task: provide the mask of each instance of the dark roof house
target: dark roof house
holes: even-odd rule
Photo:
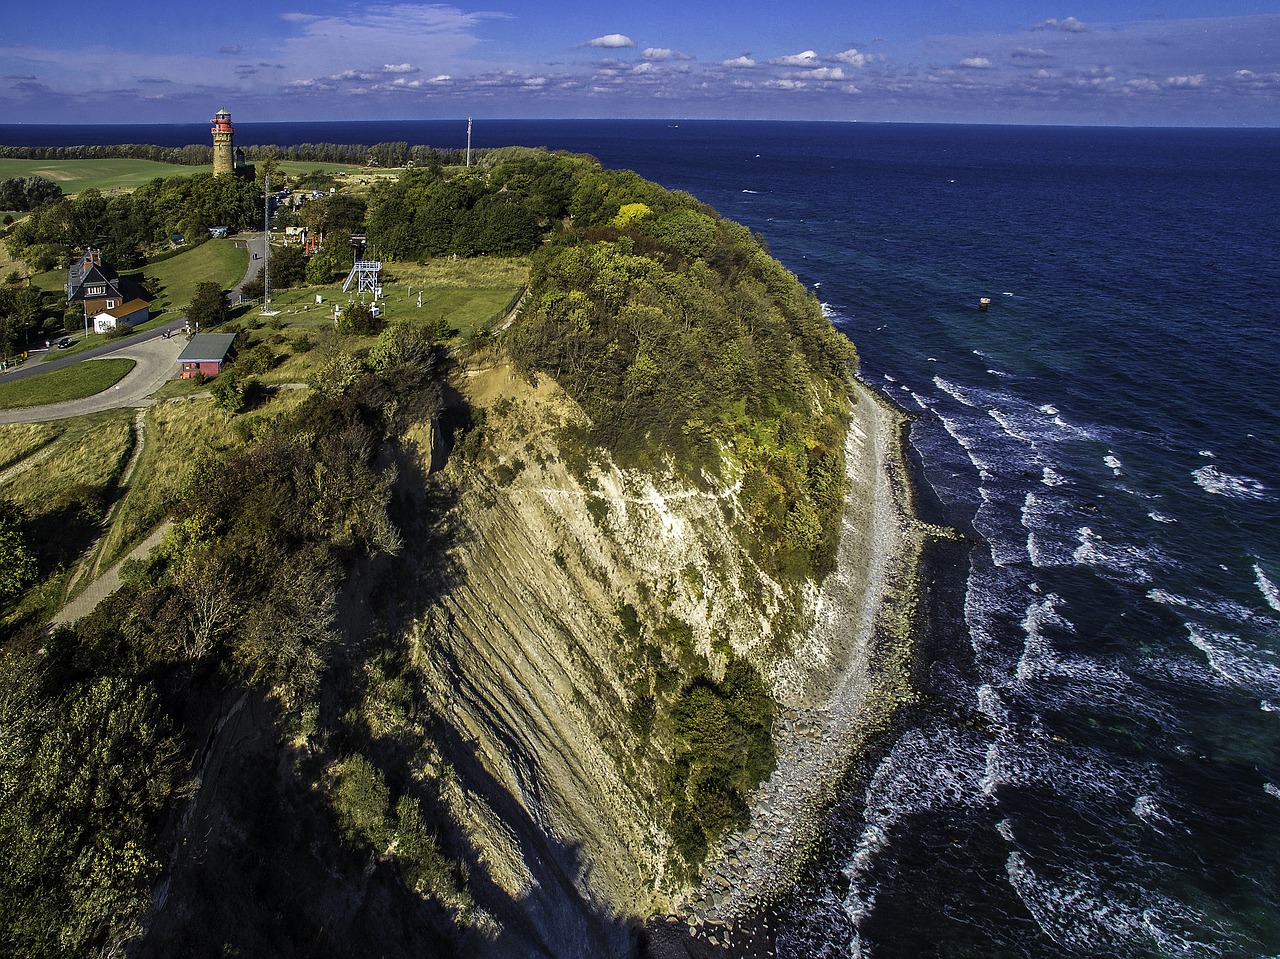
[[[102,260],[101,251],[89,248],[84,255],[69,268],[66,290],[68,302],[82,302],[87,316],[94,316],[116,308],[127,302],[141,298],[142,290],[137,284],[120,278],[116,270]]]
[[[198,375],[210,377],[217,376],[222,370],[227,361],[235,336],[234,334],[198,334],[193,336],[178,358],[180,365],[182,378],[193,378]]]

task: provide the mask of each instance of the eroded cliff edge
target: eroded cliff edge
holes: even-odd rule
[[[484,426],[468,457],[454,456],[438,480],[456,492],[455,579],[412,631],[413,659],[456,736],[458,785],[449,802],[494,880],[531,921],[529,947],[557,954],[627,954],[634,948],[633,927],[616,919],[664,913],[729,922],[786,888],[815,835],[816,821],[853,754],[908,695],[905,677],[918,586],[913,573],[926,530],[913,520],[902,449],[904,418],[871,390],[853,382],[844,460],[848,477],[835,572],[793,597],[751,560],[734,527],[742,522],[735,485],[622,469],[598,451],[580,474],[571,469],[561,441],[584,413],[551,379],[522,376],[508,358],[496,351],[467,365],[457,378],[459,389]],[[670,750],[644,747],[629,719],[635,704],[626,613],[634,608],[643,631],[674,620],[689,626],[694,650],[715,672],[737,655],[758,666],[781,710],[774,725],[778,769],[751,798],[749,823],[713,847],[701,875],[684,867],[671,846],[669,809],[660,790]]]

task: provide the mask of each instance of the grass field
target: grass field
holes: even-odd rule
[[[45,160],[0,159],[0,179],[31,176],[40,176],[55,181],[66,194],[73,194],[92,188],[107,192],[132,190],[157,177],[168,177],[176,175],[190,175],[202,168],[176,165],[136,159]]]
[[[157,294],[150,306],[153,318],[163,312],[182,312],[190,302],[197,286],[202,282],[216,282],[225,290],[235,286],[243,277],[248,267],[249,255],[247,250],[239,246],[233,237],[208,241],[177,256],[144,267],[139,271],[122,274],[127,278],[139,283],[154,281]],[[55,269],[32,277],[32,285],[47,292],[61,292],[65,287],[67,270]],[[86,337],[81,333],[72,351],[103,343],[106,338],[96,333]],[[145,330],[173,319],[172,314],[141,325],[136,330]]]
[[[87,189],[97,189],[105,193],[132,190],[157,177],[188,176],[203,172],[211,172],[211,167],[168,164],[147,160],[110,158],[78,160],[38,160],[0,159],[0,179],[31,176],[41,176],[56,182],[65,194],[72,195]],[[298,176],[318,169],[328,173],[358,174],[365,169],[357,165],[307,162],[303,161],[280,161],[280,170],[288,176]]]
[[[407,261],[387,261],[382,276],[383,297],[379,301],[386,322],[404,321],[431,327],[442,320],[451,333],[446,342],[457,346],[500,321],[528,281],[529,261],[517,258],[478,258],[430,261],[424,264]],[[344,294],[341,281],[327,286],[273,291],[271,308],[279,313],[275,318],[264,318],[256,307],[238,321],[253,332],[254,343],[266,341],[280,359],[276,366],[261,378],[266,382],[305,381],[318,360],[314,355],[296,350],[292,344],[303,333],[309,334],[313,347],[334,329],[334,305],[343,305],[355,298],[354,292]],[[357,349],[371,345],[375,338],[351,338],[344,348]],[[422,294],[422,307],[418,307],[418,293]],[[319,294],[323,303],[314,302]]]
[[[84,398],[106,390],[121,380],[136,365],[134,360],[120,358],[87,361],[57,370],[16,381],[0,384],[0,408],[9,409],[23,408]]]

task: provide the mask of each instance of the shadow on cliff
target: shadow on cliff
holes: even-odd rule
[[[490,774],[472,742],[468,742],[450,725],[440,720],[436,730],[438,745],[453,765],[463,789],[481,795],[511,833],[531,878],[522,895],[513,897],[497,884],[471,840],[460,833],[452,837],[468,866],[471,890],[477,904],[496,917],[501,930],[490,938],[475,932],[465,944],[467,954],[479,957],[546,957],[552,959],[579,957],[633,957],[641,955],[642,924],[635,919],[613,915],[584,891],[592,867],[577,844],[563,842],[551,836],[546,825],[536,820],[525,805]],[[521,759],[519,744],[510,734],[498,733],[510,755]]]

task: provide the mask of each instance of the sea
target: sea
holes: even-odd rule
[[[474,146],[521,144],[582,152],[698,197],[759,233],[859,348],[862,378],[911,415],[910,443],[922,511],[965,534],[966,544],[936,549],[927,566],[929,620],[915,670],[921,701],[845,780],[814,862],[777,916],[780,957],[1280,957],[1280,249],[1280,130],[990,126],[740,121],[481,121],[474,122]],[[406,141],[455,150],[466,145],[466,121],[237,124],[237,143]],[[208,142],[207,124],[180,126],[0,127],[0,143]]]

